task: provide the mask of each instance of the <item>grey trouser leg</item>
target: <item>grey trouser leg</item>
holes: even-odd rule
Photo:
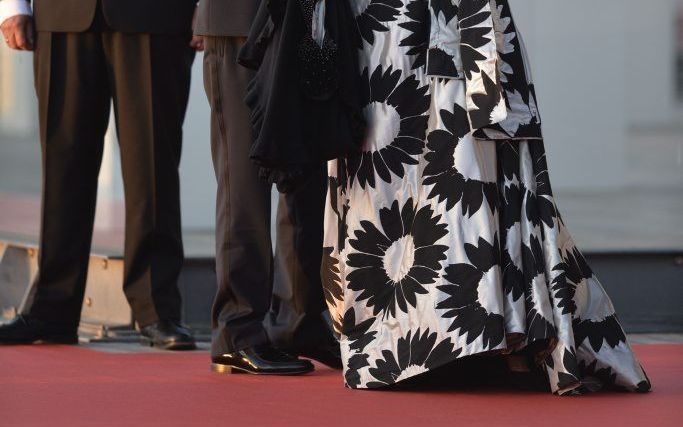
[[[237,37],[205,37],[204,74],[205,89],[211,108],[211,138],[213,162],[218,186],[216,206],[216,267],[218,287],[212,310],[212,355],[218,355],[269,342],[263,326],[263,320],[270,307],[272,288],[272,249],[270,233],[270,186],[258,179],[256,168],[249,159],[249,149],[251,145],[251,129],[248,109],[244,103],[247,85],[253,73],[238,65],[236,59],[244,39]]]
[[[213,344],[211,353],[215,356],[271,341],[280,347],[297,347],[304,343],[324,343],[331,335],[322,316],[325,306],[319,272],[322,253],[323,218],[326,183],[324,167],[310,176],[308,181],[296,191],[279,198],[277,226],[277,246],[274,265],[270,232],[271,204],[271,186],[258,179],[257,169],[248,157],[252,141],[249,110],[243,102],[252,72],[238,65],[236,59],[244,39],[237,37],[205,37],[204,74],[205,88],[211,108],[211,136],[214,167],[218,183],[216,221],[216,266],[218,289],[212,311]]]

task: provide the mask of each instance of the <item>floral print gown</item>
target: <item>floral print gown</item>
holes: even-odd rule
[[[543,349],[542,359],[552,391],[563,395],[597,379],[606,386],[639,391],[649,391],[650,383],[631,350],[606,293],[572,240],[556,207],[550,185],[538,111],[523,44],[513,21],[507,0],[352,0],[358,31],[362,84],[368,130],[362,154],[330,162],[322,273],[326,298],[341,342],[345,382],[350,388],[375,388],[393,384],[461,358],[475,354],[519,350],[534,343]]]

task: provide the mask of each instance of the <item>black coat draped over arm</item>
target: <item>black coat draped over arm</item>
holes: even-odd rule
[[[290,192],[309,170],[320,167],[323,162],[359,151],[363,140],[365,125],[362,116],[358,80],[358,54],[357,39],[352,29],[356,24],[347,0],[326,1],[325,26],[327,43],[323,47],[331,61],[324,61],[325,53],[312,46],[310,14],[316,0],[268,0],[262,2],[239,60],[241,64],[257,71],[251,83],[245,101],[250,108],[254,140],[250,155],[251,159],[259,165],[262,178],[276,184],[280,192]],[[310,86],[321,88],[322,93],[311,93]]]

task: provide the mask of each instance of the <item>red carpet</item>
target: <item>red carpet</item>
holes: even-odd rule
[[[636,351],[653,382],[654,391],[648,394],[604,393],[581,397],[557,397],[549,394],[516,392],[512,390],[352,391],[344,388],[339,372],[323,368],[306,377],[263,377],[242,375],[220,376],[209,373],[206,353],[137,353],[129,354],[104,353],[76,347],[0,347],[0,426],[139,426],[143,425],[292,427],[381,426],[537,426],[666,426],[683,425],[683,345],[635,345]]]

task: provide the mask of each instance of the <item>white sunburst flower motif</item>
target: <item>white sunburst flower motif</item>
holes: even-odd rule
[[[428,286],[436,283],[442,268],[441,262],[446,259],[447,246],[436,243],[447,234],[447,225],[440,222],[442,215],[435,214],[429,205],[418,209],[410,198],[401,208],[398,201],[394,201],[390,208],[382,208],[379,212],[380,224],[376,225],[367,220],[361,221],[361,229],[354,231],[355,238],[350,240],[349,244],[353,250],[348,256],[347,265],[355,269],[346,276],[348,283],[348,289],[359,292],[355,301],[366,301],[366,307],[372,308],[373,316],[378,315],[396,317],[397,309],[406,314],[410,307],[416,308],[418,295],[429,294]]]
[[[402,79],[402,71],[391,66],[378,65],[373,71],[365,67],[360,78],[363,109],[368,126],[363,151],[347,156],[347,164],[351,186],[356,180],[363,189],[368,185],[375,189],[377,179],[390,183],[393,175],[401,178],[405,176],[407,168],[419,164],[417,157],[423,153],[428,125],[431,98],[428,84],[424,84],[413,74]]]
[[[444,284],[436,287],[446,296],[436,306],[436,310],[442,310],[441,317],[445,319],[452,319],[448,332],[457,331],[458,335],[466,338],[466,344],[470,346],[476,339],[481,339],[481,343],[489,350],[497,349],[504,344],[505,334],[503,311],[502,304],[488,304],[496,299],[485,295],[492,283],[498,283],[500,271],[500,247],[497,234],[491,244],[481,236],[477,243],[465,243],[464,250],[469,262],[448,265],[445,269]]]

